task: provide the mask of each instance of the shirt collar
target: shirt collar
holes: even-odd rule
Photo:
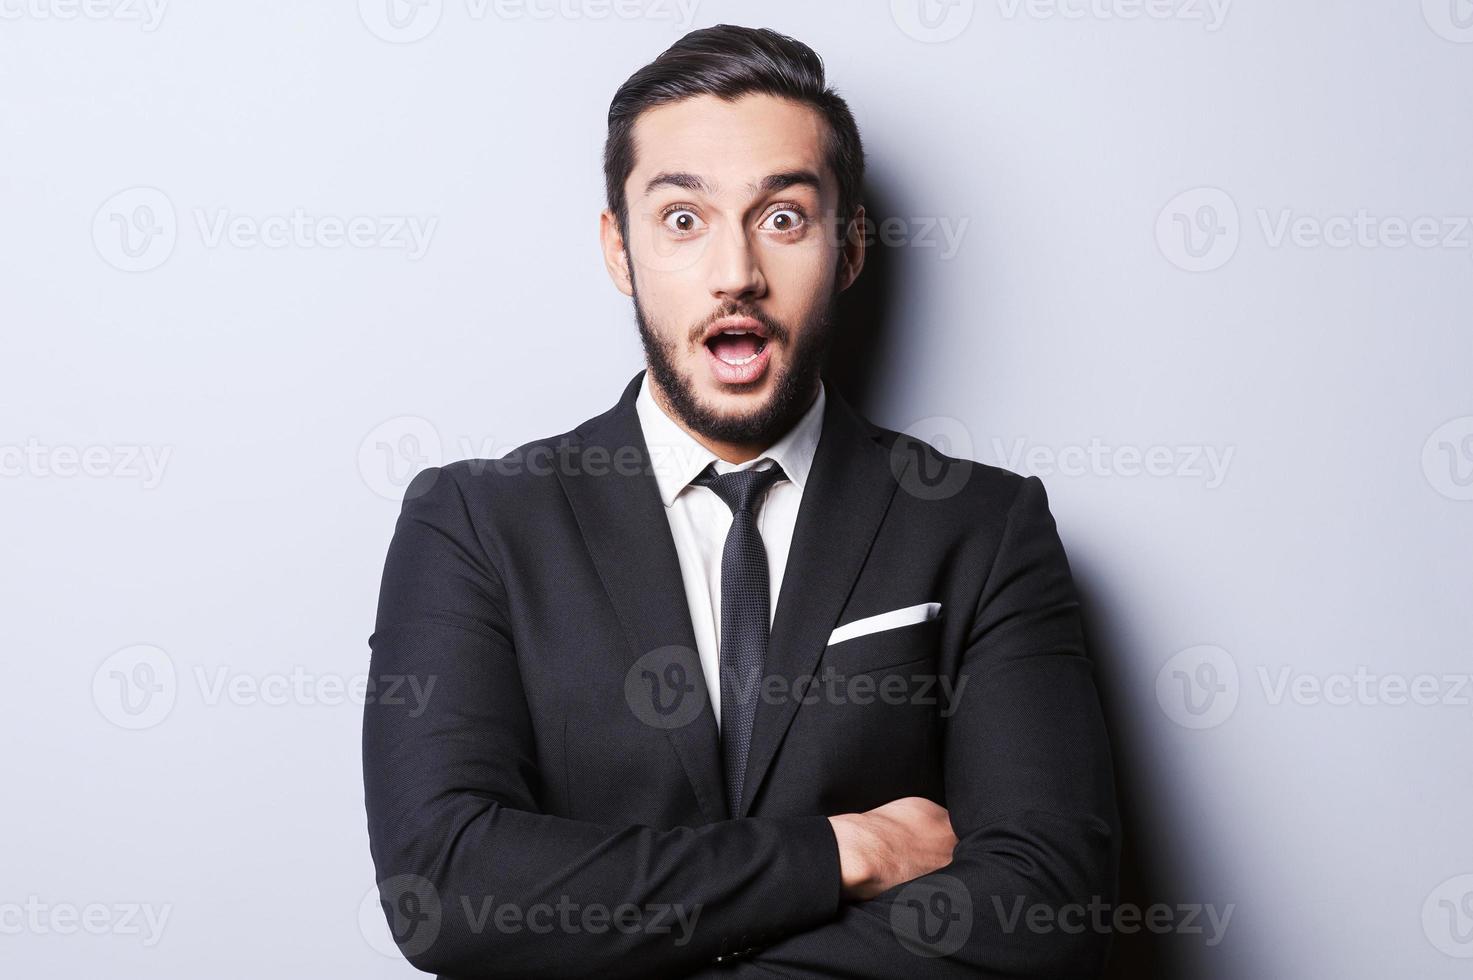
[[[817,396],[799,420],[777,441],[753,460],[740,464],[732,464],[722,460],[683,429],[661,409],[652,396],[646,370],[636,400],[636,408],[663,504],[668,509],[684,488],[714,460],[719,473],[745,469],[768,458],[781,466],[787,478],[801,490],[806,483],[821,434],[826,396],[821,379]]]

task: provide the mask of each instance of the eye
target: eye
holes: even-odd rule
[[[794,207],[783,207],[771,213],[764,221],[762,227],[783,234],[795,232],[803,226],[806,220],[806,216],[802,210]]]
[[[662,222],[667,229],[679,235],[687,235],[699,230],[701,222],[699,217],[691,209],[684,207],[675,207],[666,211],[662,216]]]

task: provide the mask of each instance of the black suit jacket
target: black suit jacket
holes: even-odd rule
[[[1080,977],[1098,972],[1109,937],[1067,916],[1070,905],[1113,900],[1118,836],[1110,756],[1068,566],[1039,480],[943,455],[925,443],[865,422],[830,386],[820,442],[803,496],[773,626],[740,813],[727,814],[714,712],[707,700],[675,549],[636,414],[637,374],[615,407],[564,435],[531,443],[500,459],[464,461],[425,471],[410,485],[388,553],[375,628],[363,736],[368,831],[382,899],[401,950],[418,968],[452,977],[694,976],[809,977]],[[905,796],[925,796],[947,807],[959,842],[950,866],[864,903],[841,903],[837,845],[825,815],[866,810]],[[938,601],[939,617],[827,645],[833,628],[892,609]]]

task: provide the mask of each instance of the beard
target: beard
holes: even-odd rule
[[[797,331],[752,307],[727,303],[688,335],[698,342],[708,324],[731,315],[750,316],[767,328],[770,342],[779,341],[790,354],[790,361],[775,380],[773,392],[763,405],[743,414],[724,414],[713,410],[698,398],[693,381],[678,370],[679,341],[664,337],[652,324],[633,288],[635,315],[650,374],[659,386],[677,420],[694,433],[712,441],[744,445],[770,445],[788,431],[810,406],[833,335],[839,290],[833,290],[822,305]]]

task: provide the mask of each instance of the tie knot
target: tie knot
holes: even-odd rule
[[[714,461],[692,480],[692,484],[709,487],[727,504],[734,514],[741,512],[751,514],[753,504],[764,494],[766,490],[785,475],[780,465],[775,462],[769,468],[760,470],[753,467],[721,474],[714,472]]]

